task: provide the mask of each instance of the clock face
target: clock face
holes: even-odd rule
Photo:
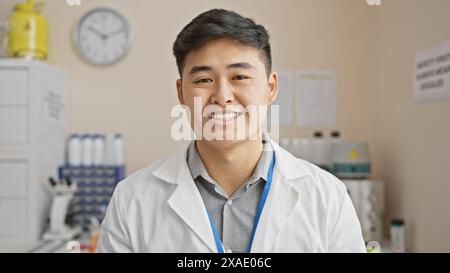
[[[99,8],[91,11],[82,17],[74,33],[74,39],[75,45],[83,58],[89,62],[96,65],[108,65],[116,63],[126,55],[131,45],[132,39],[132,34],[127,20],[121,15],[112,9],[104,8]]]

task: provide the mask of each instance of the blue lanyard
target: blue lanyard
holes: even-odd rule
[[[261,215],[272,183],[272,179],[274,170],[275,160],[275,152],[273,152],[273,155],[268,172],[267,179],[258,207],[254,222],[253,229],[252,231],[248,248],[248,253],[250,253],[253,241],[259,221]],[[224,249],[216,226],[213,218],[207,209],[208,218],[210,222],[218,252],[220,253],[224,253]]]

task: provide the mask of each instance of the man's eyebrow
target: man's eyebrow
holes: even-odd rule
[[[198,72],[205,71],[209,71],[213,69],[209,66],[195,66],[190,70],[189,75],[191,75]]]
[[[227,65],[227,69],[240,68],[247,69],[251,69],[255,68],[253,65],[247,62],[238,62],[240,63],[235,63]],[[208,66],[201,65],[199,66],[195,66],[190,70],[189,75],[195,74],[195,73],[203,71],[208,71],[212,70],[212,67]]]
[[[238,68],[249,69],[256,68],[253,65],[247,62],[241,62],[239,63],[234,63],[227,66],[227,69]]]

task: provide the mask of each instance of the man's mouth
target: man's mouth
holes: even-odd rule
[[[213,112],[208,115],[209,120],[210,119],[222,119],[226,120],[233,119],[243,114],[241,113],[243,112],[233,112],[219,113]]]
[[[243,114],[245,113],[243,112],[212,112],[207,115],[208,120],[213,120],[214,124],[219,126],[228,125],[234,122],[235,120],[236,119]]]

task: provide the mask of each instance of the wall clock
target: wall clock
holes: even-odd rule
[[[126,18],[113,9],[107,8],[97,8],[88,12],[81,18],[74,31],[73,38],[75,46],[82,58],[88,62],[95,65],[104,66],[115,64],[126,56],[131,47],[133,36],[130,26]]]

